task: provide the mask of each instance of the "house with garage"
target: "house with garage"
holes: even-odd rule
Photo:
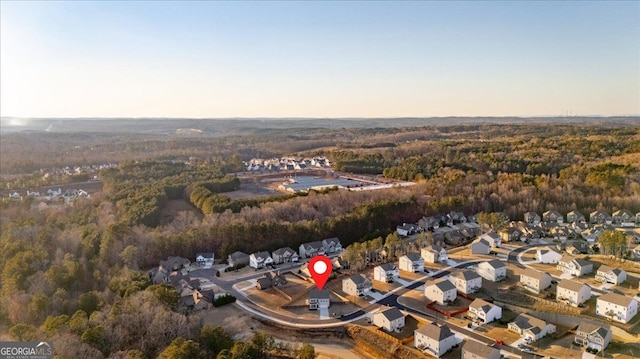
[[[539,263],[548,264],[557,264],[563,256],[558,251],[553,248],[549,247],[544,247],[536,249],[536,259]]]
[[[414,273],[419,272],[424,272],[424,260],[419,253],[407,253],[407,254],[399,258],[399,269],[405,271]]]
[[[591,298],[591,287],[584,283],[567,279],[563,279],[557,284],[556,291],[556,300],[563,303],[568,304],[572,306],[578,306],[582,304]]]
[[[269,253],[265,251],[261,252],[259,252],[251,254],[249,258],[249,263],[250,267],[257,269],[259,269],[264,268],[264,267],[273,263],[273,260]]]
[[[613,212],[612,217],[612,222],[614,225],[618,225],[622,227],[635,227],[635,216],[630,210],[622,209],[617,211]]]
[[[500,237],[501,235],[502,242],[516,242],[521,241],[523,234],[522,230],[521,230],[517,227],[512,226],[507,228],[506,228],[499,231]]]
[[[433,281],[425,283],[424,294],[426,298],[433,302],[437,302],[438,304],[443,305],[447,302],[454,301],[457,297],[457,289],[450,281],[446,279],[441,278]]]
[[[562,214],[555,210],[550,210],[543,213],[542,220],[544,223],[563,224],[564,220]]]
[[[405,223],[401,225],[396,226],[396,231],[399,236],[404,237],[418,233],[420,228],[418,225]]]
[[[611,215],[606,212],[598,210],[595,211],[590,213],[589,222],[592,224],[612,224],[612,219]]]
[[[486,241],[492,248],[499,247],[500,247],[502,240],[501,236],[496,233],[496,232],[492,231],[482,235],[480,238]]]
[[[210,268],[213,266],[214,262],[214,253],[212,252],[207,252],[205,253],[197,253],[196,256],[196,263],[200,266],[206,268]]]
[[[392,263],[386,263],[381,265],[374,267],[374,280],[382,282],[389,283],[393,282],[398,279],[399,273],[399,268]]]
[[[627,278],[627,274],[624,270],[617,268],[612,268],[606,265],[601,265],[598,269],[595,278],[598,281],[618,285],[624,282]]]
[[[433,323],[422,326],[414,331],[414,344],[416,348],[423,350],[436,357],[440,357],[452,349],[457,343],[457,341],[454,333],[445,325],[440,326],[434,323]]]
[[[288,263],[297,262],[299,261],[299,257],[298,253],[289,247],[286,247],[275,250],[272,254],[273,262],[275,264]]]
[[[333,237],[329,238],[323,239],[322,244],[321,242],[324,252],[324,254],[331,254],[339,252],[343,251],[342,250],[342,246],[340,240],[336,237]]]
[[[557,265],[557,269],[572,276],[578,277],[593,272],[593,264],[585,259],[572,257],[568,256],[563,256]]]
[[[479,263],[477,269],[477,273],[484,278],[493,282],[497,282],[506,278],[506,267],[505,263],[499,260],[495,259],[493,260]]]
[[[299,258],[310,258],[316,255],[325,255],[324,248],[321,241],[317,241],[313,242],[305,243],[299,246]]]
[[[227,260],[228,265],[232,267],[236,267],[249,264],[250,258],[250,256],[243,252],[237,251],[233,253],[228,255]]]
[[[528,224],[530,224],[537,225],[541,223],[541,218],[537,213],[533,212],[526,212],[524,215],[524,222]]]
[[[581,212],[577,211],[574,210],[567,213],[567,222],[570,223],[582,223],[586,222],[586,218],[585,217]]]
[[[498,348],[476,341],[472,339],[467,339],[462,347],[461,358],[464,359],[501,359],[500,351]]]
[[[376,313],[373,316],[372,323],[378,327],[383,329],[388,332],[399,331],[405,326],[405,315],[396,307],[391,307]]]
[[[609,328],[602,325],[598,325],[587,322],[581,322],[581,324],[577,327],[574,342],[585,347],[600,350],[606,349],[612,339],[612,332]]]
[[[485,240],[481,238],[478,238],[472,242],[470,246],[470,250],[472,254],[489,254],[491,250],[491,245]]]
[[[484,324],[489,323],[495,320],[502,318],[502,308],[477,297],[469,306],[467,315],[475,322],[480,324]]]
[[[372,282],[367,278],[363,275],[359,274],[353,276],[349,278],[343,279],[342,284],[342,290],[349,295],[358,296],[364,296],[368,294],[372,288]]]
[[[425,262],[429,263],[446,262],[448,259],[448,254],[446,249],[439,245],[435,244],[421,249],[421,255]]]
[[[309,297],[308,301],[309,309],[312,310],[328,309],[330,306],[330,294],[329,290],[325,288],[320,290],[316,287],[312,287],[309,291]]]
[[[482,286],[482,277],[474,271],[468,270],[460,270],[452,273],[449,277],[449,281],[455,286],[457,290],[465,294],[473,293],[479,290]]]
[[[545,336],[556,331],[555,325],[547,323],[540,319],[531,316],[527,314],[519,314],[512,323],[508,323],[508,329],[519,334],[524,339],[531,342],[536,341]]]
[[[602,295],[597,298],[596,309],[596,314],[622,323],[627,323],[638,313],[638,302],[634,298],[621,295],[611,292]]]
[[[539,293],[550,286],[552,281],[552,277],[548,273],[540,271],[531,268],[527,268],[520,274],[520,285],[525,288],[535,293]]]

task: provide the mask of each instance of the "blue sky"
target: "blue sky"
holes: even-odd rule
[[[41,117],[287,117],[508,116],[603,115],[640,115],[640,1],[566,2],[553,1],[533,2],[219,2],[115,1],[33,2],[1,1],[0,6],[0,111],[2,116]]]

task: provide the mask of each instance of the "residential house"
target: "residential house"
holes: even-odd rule
[[[567,222],[570,223],[581,223],[586,222],[586,220],[585,216],[581,213],[577,211],[569,211],[571,212],[567,213]]]
[[[506,278],[506,267],[505,263],[499,260],[495,259],[493,260],[479,263],[477,269],[477,273],[484,278],[491,281],[496,282],[502,280]]]
[[[443,306],[446,302],[450,302],[455,300],[457,296],[457,292],[456,288],[449,280],[440,278],[432,282],[427,282],[425,285],[424,294],[426,298]]]
[[[227,260],[228,265],[232,267],[236,267],[249,264],[250,258],[250,256],[243,252],[237,251],[233,253],[228,255]]]
[[[299,248],[299,254],[300,258],[308,258],[312,257],[316,255],[324,255],[324,248],[321,241],[314,241],[316,242],[312,242],[301,244]]]
[[[482,235],[480,238],[486,241],[492,248],[499,247],[500,247],[502,239],[500,235],[493,231],[490,232]]]
[[[477,323],[484,324],[489,323],[502,317],[502,308],[498,306],[479,298],[476,298],[469,306],[468,315],[473,321]]]
[[[264,267],[273,263],[273,260],[269,253],[265,251],[261,252],[259,252],[251,254],[249,259],[249,263],[250,267],[258,269],[264,268]]]
[[[327,309],[330,307],[330,293],[328,289],[319,290],[318,288],[312,287],[309,292],[309,296],[308,303],[310,310]]]
[[[586,240],[589,244],[594,244],[597,240],[604,230],[603,228],[587,228],[581,232],[581,237]]]
[[[556,227],[552,227],[549,231],[550,237],[551,235],[555,240],[565,241],[571,237],[571,238],[575,237],[575,233],[568,227],[562,227],[554,226]]]
[[[577,327],[574,342],[580,345],[598,350],[606,349],[612,338],[612,332],[610,329],[600,325],[596,325],[588,322],[581,322],[579,326]]]
[[[214,254],[213,252],[209,252],[207,253],[197,253],[196,256],[196,263],[200,266],[207,268],[211,268],[213,266],[214,262]]]
[[[349,265],[346,261],[339,256],[337,256],[332,259],[332,266],[334,270],[339,269],[348,269]]]
[[[399,266],[400,270],[403,270],[409,272],[420,272],[424,271],[424,259],[417,253],[407,253],[407,254],[399,258]]]
[[[419,231],[419,226],[414,224],[410,224],[404,223],[403,225],[399,225],[396,227],[396,231],[400,236],[404,237],[415,234]]]
[[[607,213],[606,212],[597,210],[598,211],[591,212],[590,214],[590,218],[589,220],[591,224],[612,224],[612,216]]]
[[[384,329],[388,332],[399,331],[405,326],[405,315],[396,307],[391,307],[379,312],[375,313],[373,316],[373,324],[380,328]]]
[[[385,263],[374,268],[374,280],[383,282],[388,283],[394,282],[398,278],[399,274],[399,269],[394,264],[390,263]]]
[[[449,281],[455,286],[457,290],[465,294],[474,293],[482,287],[482,277],[474,271],[468,270],[460,270],[453,273],[449,276]]]
[[[289,247],[285,247],[277,250],[272,253],[272,258],[274,264],[297,262],[299,261],[299,256],[296,251]]]
[[[602,282],[609,283],[617,285],[623,283],[627,278],[627,274],[624,270],[617,268],[612,268],[605,265],[601,265],[598,269],[595,279]]]
[[[491,245],[486,240],[482,238],[478,238],[471,243],[470,248],[472,254],[489,254],[491,250]]]
[[[324,252],[324,254],[331,254],[342,251],[342,246],[338,238],[336,237],[330,237],[332,238],[323,239],[322,241],[322,245]]]
[[[527,268],[521,273],[520,278],[520,284],[527,289],[534,292],[539,293],[550,286],[552,281],[552,277],[548,273],[536,270],[531,268]]]
[[[499,233],[503,242],[512,242],[521,241],[521,239],[523,235],[523,233],[519,228],[511,226],[511,227],[506,228],[499,231]]]
[[[543,248],[538,248],[536,251],[536,259],[539,263],[550,264],[557,264],[562,257],[562,255],[554,249],[550,247],[545,247]]]
[[[542,221],[546,223],[550,223],[563,224],[564,220],[562,215],[557,211],[553,210],[549,210],[549,211],[544,212],[542,217]]]
[[[435,229],[439,228],[440,224],[440,222],[433,217],[431,216],[429,217],[424,217],[418,221],[418,225],[422,228],[426,230],[430,230],[432,231]]]
[[[600,315],[619,322],[627,323],[638,313],[638,302],[633,298],[610,292],[597,297],[596,310],[596,315]]]
[[[501,359],[500,351],[498,348],[479,342],[469,338],[463,345],[462,348],[461,359]]]
[[[563,256],[559,262],[558,261],[557,269],[563,272],[577,277],[586,274],[591,273],[593,269],[593,264],[586,260],[580,258],[576,258],[568,256]]]
[[[430,354],[436,357],[440,357],[452,349],[457,343],[455,335],[446,325],[439,326],[435,323],[431,323],[414,330],[414,344],[416,348],[427,351]]]
[[[425,262],[431,263],[442,262],[447,262],[448,258],[447,250],[439,245],[435,244],[421,249],[421,255]]]
[[[368,294],[372,288],[372,282],[367,278],[363,275],[359,274],[346,279],[343,279],[342,284],[342,290],[346,293],[350,295],[357,296],[363,296]]]
[[[454,224],[463,223],[467,222],[467,217],[463,214],[465,213],[461,212],[451,211],[448,215],[448,216]]]
[[[266,272],[263,277],[257,279],[256,284],[256,288],[263,290],[267,289],[271,287],[278,287],[283,285],[287,283],[286,278],[278,272],[276,273]]]
[[[591,287],[586,284],[579,282],[565,279],[560,281],[557,285],[556,292],[556,300],[574,306],[578,306],[586,301],[591,298]]]
[[[612,223],[624,227],[634,227],[635,225],[635,215],[630,211],[624,209],[613,212],[612,217]]]
[[[556,331],[555,325],[547,323],[540,319],[531,316],[527,314],[519,314],[512,323],[508,323],[508,329],[521,335],[521,337],[526,338],[530,341],[535,341],[543,337],[548,334],[553,333]]]
[[[533,212],[526,212],[524,215],[524,222],[528,224],[532,224],[536,225],[541,223],[541,219],[539,215],[537,213]]]

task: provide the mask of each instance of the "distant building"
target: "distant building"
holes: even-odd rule
[[[205,268],[210,268],[213,266],[214,262],[214,253],[212,252],[208,252],[206,253],[197,253],[196,256],[196,263],[201,266]]]
[[[550,223],[563,224],[564,220],[562,215],[557,211],[553,210],[551,210],[543,213],[542,221],[546,223]]]

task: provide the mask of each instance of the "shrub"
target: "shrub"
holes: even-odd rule
[[[218,307],[235,302],[237,298],[229,294],[225,294],[225,295],[219,297],[215,299],[213,303],[214,307]]]

